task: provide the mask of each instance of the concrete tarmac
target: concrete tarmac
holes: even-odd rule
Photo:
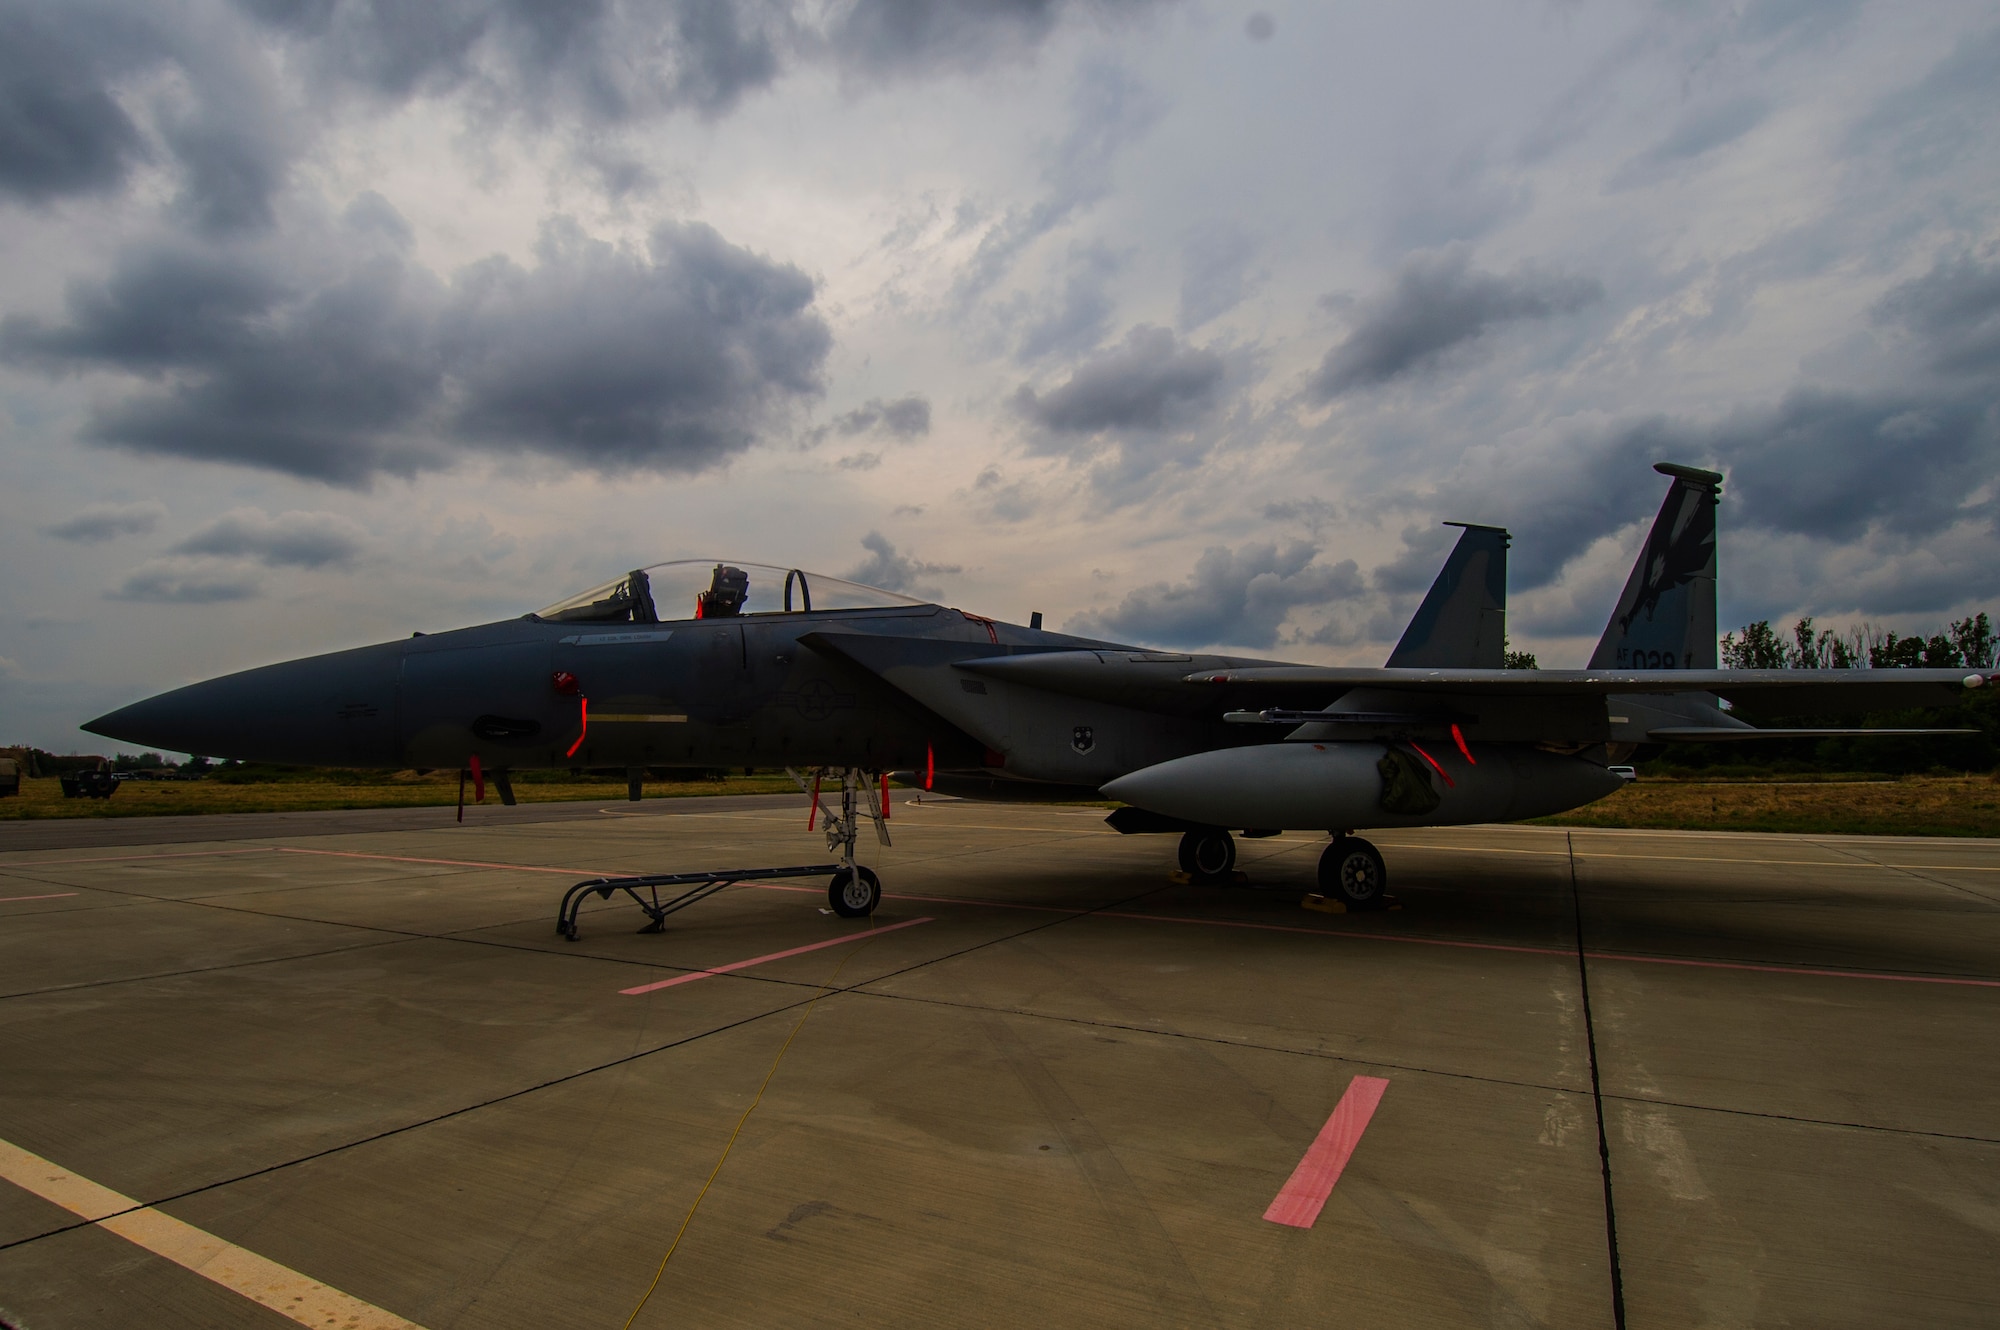
[[[1398,909],[1348,916],[1301,910],[1323,837],[1239,841],[1247,887],[1174,884],[1172,838],[1116,836],[1095,809],[908,801],[899,791],[889,849],[862,840],[889,893],[872,921],[840,920],[811,881],[733,887],[645,935],[628,901],[592,902],[573,944],[553,929],[562,889],[594,874],[824,861],[824,843],[787,798],[526,807],[453,825],[451,809],[399,810],[386,826],[349,814],[295,814],[265,825],[215,818],[65,824],[64,840],[0,843],[0,1318],[13,1327],[588,1326],[635,1326],[1229,1325],[1613,1326],[1752,1326],[1996,1325],[2000,1306],[2000,843],[1977,841],[1478,828],[1380,834]],[[1263,1218],[1295,1168],[1351,1151],[1310,1228]],[[1358,1076],[1388,1083],[1359,1137],[1314,1144]]]

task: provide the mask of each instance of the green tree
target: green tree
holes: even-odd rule
[[[1790,663],[1785,645],[1772,628],[1768,620],[1759,620],[1742,627],[1740,639],[1735,633],[1726,634],[1720,645],[1720,657],[1725,668],[1742,669],[1783,669]]]
[[[1979,669],[1991,669],[1994,665],[1995,635],[1987,613],[1982,611],[1967,619],[1955,621],[1950,625],[1949,634],[1964,666]]]

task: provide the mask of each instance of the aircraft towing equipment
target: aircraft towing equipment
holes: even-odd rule
[[[841,792],[839,813],[827,807],[823,825],[829,851],[840,851],[840,862],[816,865],[592,878],[567,889],[558,912],[557,932],[572,942],[578,937],[578,912],[593,892],[607,901],[616,891],[624,891],[651,920],[642,933],[662,933],[666,917],[740,882],[823,876],[829,878],[829,904],[840,917],[855,918],[871,915],[881,900],[880,880],[874,871],[854,860],[862,803],[882,845],[891,845],[886,825],[890,807],[886,773],[871,781],[868,773],[853,768],[837,771]],[[787,773],[812,797],[809,830],[820,817],[820,784],[831,771],[814,770],[810,785],[801,774],[788,768]],[[662,901],[661,888],[685,888]]]
[[[564,895],[556,931],[572,942],[578,937],[578,911],[593,892],[607,901],[615,891],[624,891],[652,921],[640,932],[655,933],[663,932],[665,917],[739,882],[814,876],[836,877],[844,872],[841,864],[596,878],[574,884]],[[663,901],[659,893],[661,888],[685,887],[684,891]]]

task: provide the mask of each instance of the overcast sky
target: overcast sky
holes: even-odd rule
[[[772,0],[436,0],[0,0],[0,740],[101,751],[77,722],[163,688],[267,661],[524,613],[643,562],[711,555],[803,567],[931,594],[975,612],[1156,645],[1229,647],[1294,660],[1379,664],[1449,546],[1448,518],[1513,530],[1511,637],[1550,665],[1583,664],[1664,488],[1655,459],[1723,469],[1722,615],[1927,627],[2000,602],[2000,23],[1991,4],[1804,0],[1447,0],[1237,5],[1198,0]]]

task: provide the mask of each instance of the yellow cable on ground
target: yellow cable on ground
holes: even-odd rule
[[[722,1153],[690,1208],[647,1289],[624,1324],[623,1330],[629,1330],[657,1288],[672,1257],[750,1117],[759,1105],[782,1060],[819,1000],[829,992],[848,960],[867,946],[864,942],[845,955],[821,988],[807,1004],[771,1065],[757,1093],[732,1132]],[[874,932],[872,916],[869,931]]]

